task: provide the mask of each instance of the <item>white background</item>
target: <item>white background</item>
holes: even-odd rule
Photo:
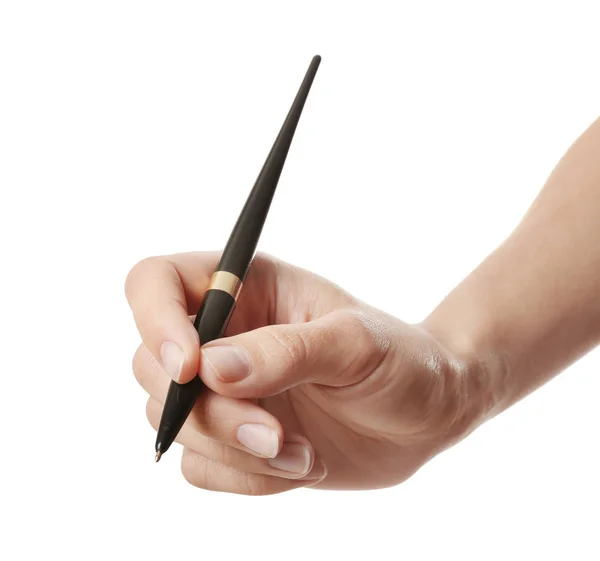
[[[130,361],[139,339],[123,294],[124,277],[137,260],[150,255],[222,247],[285,115],[312,55],[320,53],[323,61],[302,117],[259,248],[322,274],[370,302],[408,321],[419,321],[512,230],[569,144],[598,116],[600,34],[592,6],[570,2],[198,2],[5,2],[0,3],[0,238],[2,246],[1,303],[1,559],[519,559],[598,559],[599,439],[600,354],[591,354],[550,384],[433,461],[401,487],[373,492],[323,492],[304,490],[259,499],[193,489],[179,473],[179,449],[154,464],[154,433],[144,415],[146,395],[131,376]],[[373,271],[396,277],[393,293],[373,289]]]

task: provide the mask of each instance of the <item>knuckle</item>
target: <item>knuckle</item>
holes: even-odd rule
[[[218,450],[212,450],[210,455],[211,459],[221,465],[233,467],[240,464],[240,454],[247,454],[231,446],[225,442],[222,441],[218,443]]]
[[[190,484],[195,487],[203,489],[217,491],[221,490],[217,484],[219,480],[218,474],[212,473],[215,464],[210,460],[186,448],[184,451],[181,462],[181,472],[185,480]]]
[[[180,469],[183,476],[186,481],[193,486],[202,488],[201,482],[198,476],[200,471],[199,469],[198,462],[186,451],[183,452]]]
[[[272,255],[261,250],[258,250],[255,255],[254,261],[262,265],[272,266],[277,265],[282,263],[282,261]]]
[[[425,360],[425,366],[428,373],[432,376],[440,380],[446,380],[450,378],[453,372],[453,368],[448,357],[440,351],[430,349]]]
[[[159,417],[155,402],[149,397],[146,404],[146,416],[149,422],[154,429],[158,428]]]
[[[185,450],[181,463],[181,472],[185,480],[192,486],[208,490],[253,496],[266,496],[278,491],[277,486],[272,484],[271,477],[238,471],[228,466],[195,453]]]
[[[206,434],[214,434],[215,432],[221,432],[224,423],[228,423],[229,419],[223,415],[223,409],[220,397],[222,397],[210,392],[205,392],[199,399],[197,403],[194,407],[194,411],[197,417],[199,426],[203,429],[202,432]]]
[[[465,436],[474,421],[474,417],[466,399],[466,393],[461,390],[463,374],[454,362],[440,351],[429,350],[423,364],[424,368],[417,369],[412,377],[408,394],[410,406],[406,409],[410,410],[415,432],[426,438],[439,439],[454,441]]]
[[[424,368],[421,369],[414,378],[413,387],[415,391],[415,395],[422,408],[428,416],[433,416],[440,409],[439,404],[445,402],[444,396],[447,388],[447,381],[450,376],[450,364],[447,358],[439,352],[429,350],[424,359]]]
[[[284,361],[285,366],[289,369],[293,369],[307,360],[308,356],[308,344],[305,338],[299,331],[277,328],[267,328],[266,332],[275,343],[279,353],[279,358]]]
[[[446,375],[448,408],[447,434],[454,439],[460,439],[465,437],[477,427],[487,416],[493,404],[493,400],[490,400],[490,382],[486,372],[482,372],[478,365],[458,363]]]
[[[141,386],[144,376],[144,365],[145,361],[144,356],[146,349],[144,344],[140,344],[136,350],[133,357],[132,362],[132,369],[134,376]]]
[[[293,484],[291,481],[267,475],[249,473],[241,474],[240,484],[238,493],[242,493],[249,496],[267,496],[281,493],[290,489]]]
[[[252,496],[264,496],[270,494],[267,487],[266,481],[269,481],[265,478],[248,473],[241,474],[241,484],[245,494]]]
[[[362,367],[374,369],[383,362],[390,349],[392,339],[389,327],[383,318],[364,310],[351,308],[339,311],[339,321],[348,341],[352,341],[356,351],[353,356],[365,361]]]
[[[140,278],[144,275],[148,268],[154,264],[160,258],[154,257],[148,257],[139,261],[134,265],[126,276],[125,285],[125,293],[128,299],[130,298]]]
[[[179,277],[177,270],[173,263],[166,256],[151,256],[141,260],[132,267],[127,276],[125,282],[125,297],[131,302],[133,296],[148,279],[152,279],[163,278],[164,280],[171,279],[178,281]]]

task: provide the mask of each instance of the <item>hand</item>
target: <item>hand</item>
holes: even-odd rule
[[[133,360],[134,375],[150,396],[146,411],[153,428],[157,428],[170,379],[185,383],[198,373],[208,388],[202,395],[176,440],[184,446],[182,473],[189,482],[201,488],[254,495],[271,494],[306,486],[334,489],[369,489],[390,486],[402,482],[433,456],[465,436],[479,424],[489,409],[486,379],[477,362],[458,358],[434,339],[422,326],[410,326],[361,302],[323,278],[264,255],[256,255],[224,338],[201,347],[189,316],[197,311],[219,257],[218,253],[191,253],[146,259],[134,267],[127,278],[126,293],[143,340]]]

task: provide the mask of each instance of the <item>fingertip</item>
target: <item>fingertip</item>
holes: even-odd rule
[[[164,370],[174,381],[178,382],[180,378],[184,364],[186,360],[186,355],[182,348],[176,343],[172,341],[164,341],[160,348],[160,359]]]
[[[242,380],[250,375],[252,370],[252,362],[248,352],[244,347],[236,344],[226,343],[228,344],[210,344],[202,348],[200,359],[200,370],[207,380],[212,379],[213,383],[231,384]]]
[[[134,318],[145,345],[167,374],[175,381],[183,383],[189,381],[197,374],[199,358],[199,337],[190,320],[188,296],[183,284],[183,280],[173,259],[166,257],[152,257],[140,261],[128,274],[125,285],[127,298],[134,314]],[[179,256],[179,261],[183,260],[184,256]]]
[[[282,444],[282,437],[277,431],[265,424],[257,423],[245,423],[238,427],[236,434],[237,442],[243,446],[248,452],[258,457],[265,458],[275,458],[280,452]]]
[[[158,424],[160,417],[161,404],[157,400],[152,397],[149,397],[146,404],[146,416],[148,420],[151,425],[155,430],[158,428]]]
[[[161,329],[162,335],[159,340],[158,352],[156,357],[166,374],[174,381],[178,383],[185,383],[191,381],[198,372],[200,356],[200,347],[198,334],[187,316],[184,321],[172,321]]]
[[[309,472],[303,479],[310,482],[309,486],[316,485],[322,482],[326,477],[328,473],[328,469],[324,461],[319,458],[315,458],[312,468]]]

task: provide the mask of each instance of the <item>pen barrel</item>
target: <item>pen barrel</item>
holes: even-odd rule
[[[199,336],[201,346],[209,342],[222,337],[227,326],[234,309],[236,301],[233,295],[221,289],[209,289],[206,293],[194,322],[194,326]]]
[[[235,306],[236,299],[252,260],[265,221],[298,123],[306,100],[322,57],[316,55],[312,60],[285,120],[243,208],[227,243],[217,269],[212,279],[194,323],[200,339],[201,346],[223,336]],[[157,461],[175,439],[203,389],[204,385],[199,376],[195,376],[193,380],[186,384],[170,383],[157,435],[156,445]]]
[[[191,382],[180,384],[172,381],[169,387],[156,440],[156,449],[164,453],[170,447],[190,413],[197,399],[205,387],[199,376],[195,376]],[[223,335],[235,306],[235,298],[227,292],[217,289],[209,289],[206,293],[195,320],[194,325],[199,335],[201,345],[219,338]]]

